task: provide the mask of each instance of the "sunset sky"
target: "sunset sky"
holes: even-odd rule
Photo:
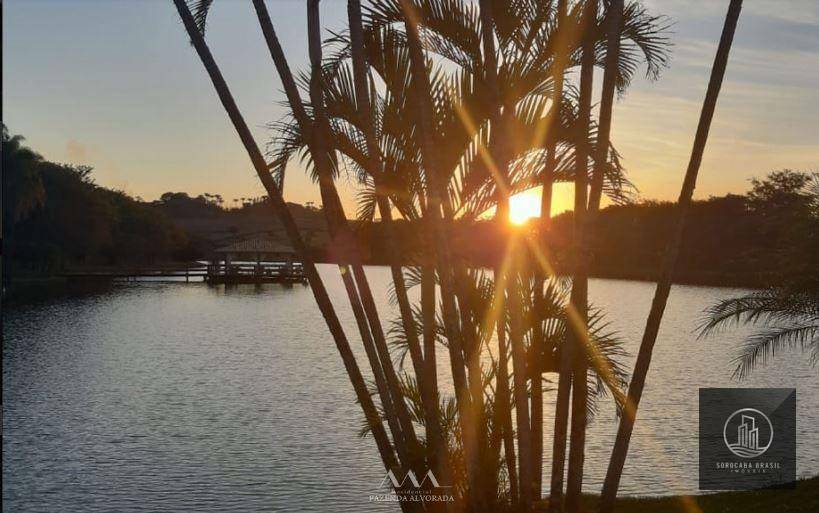
[[[151,200],[168,191],[220,193],[230,207],[234,198],[258,196],[264,193],[169,0],[112,1],[94,0],[4,0],[3,5],[3,120],[13,134],[24,134],[29,145],[51,160],[92,165],[97,183]],[[748,190],[748,179],[781,168],[819,170],[819,3],[814,0],[746,0],[701,172],[696,198]],[[671,67],[654,84],[640,77],[615,107],[613,141],[623,157],[629,176],[645,199],[676,199],[689,152],[727,1],[646,0],[645,4],[656,14],[667,14],[674,23]],[[264,126],[286,112],[280,104],[284,97],[249,1],[216,0],[206,39],[261,147],[275,134]],[[268,2],[276,28],[292,67],[304,70],[307,62],[305,5],[301,0]],[[285,192],[289,202],[318,201],[317,188],[295,168],[288,176]],[[346,1],[324,0],[322,26],[337,31],[346,25]],[[345,200],[349,216],[354,214],[354,198],[348,183]]]

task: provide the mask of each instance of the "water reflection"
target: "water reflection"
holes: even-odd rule
[[[393,511],[389,505],[372,505],[366,499],[384,478],[373,439],[357,437],[363,420],[344,370],[308,287],[270,284],[209,287],[204,284],[140,283],[115,286],[105,292],[18,305],[4,312],[3,491],[4,511],[271,511]],[[732,352],[741,334],[728,334],[721,340],[697,343],[692,332],[703,307],[731,291],[693,287],[675,287],[657,349],[622,486],[624,493],[661,494],[696,491],[696,410],[698,386],[737,386],[730,378]],[[795,386],[798,390],[799,473],[819,474],[819,440],[811,428],[818,423],[816,372],[794,355],[785,355],[741,386]],[[592,302],[608,310],[610,318],[634,354],[653,290],[651,284],[592,280]],[[590,427],[587,445],[588,490],[595,491],[602,481],[615,427],[611,410],[604,408]],[[321,267],[354,349],[361,350],[335,267]],[[375,296],[382,299],[382,310],[388,311],[389,269],[369,268]],[[551,448],[551,407],[546,406],[544,447]],[[440,361],[442,374],[448,364]]]

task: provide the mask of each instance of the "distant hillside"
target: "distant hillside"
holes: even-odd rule
[[[745,195],[730,195],[694,202],[689,215],[675,281],[681,283],[756,287],[781,282],[783,277],[799,280],[815,279],[819,265],[819,175],[786,170],[774,172],[760,180],[752,180],[752,189]],[[598,277],[650,280],[656,279],[674,220],[674,203],[647,201],[633,204],[607,207],[599,213],[597,225],[590,237],[591,274]],[[455,223],[451,237],[453,251],[476,265],[491,267],[501,258],[510,229],[490,221],[482,221],[468,227]],[[550,229],[544,236],[550,260],[557,273],[570,273],[572,268],[571,253],[574,216],[569,212],[553,218]],[[382,227],[375,223],[361,229],[363,245],[370,250],[372,261],[386,262]],[[412,226],[405,223],[398,226],[402,255],[417,254],[421,243]],[[522,229],[535,231],[535,222]]]
[[[764,229],[763,215],[751,209],[745,197],[730,195],[693,203],[685,232],[675,279],[678,283],[762,286],[781,269],[782,262],[776,256],[777,246],[783,243],[783,237],[771,230]],[[609,207],[600,212],[597,226],[591,235],[592,274],[602,277],[652,280],[657,279],[666,242],[674,225],[674,204],[666,202],[647,202],[638,204]],[[556,218],[550,238],[550,244],[561,260],[562,267],[571,267],[566,257],[571,243],[572,213],[567,213]]]
[[[167,192],[156,201],[145,203],[123,193],[95,185],[88,167],[52,163],[22,145],[22,138],[9,136],[4,127],[2,148],[3,170],[3,269],[16,273],[48,275],[72,265],[118,265],[156,263],[208,258],[215,248],[258,236],[286,239],[281,226],[264,198],[246,200],[239,208],[225,209],[219,195],[205,194],[196,197],[180,192]],[[751,190],[746,195],[730,195],[693,203],[687,225],[676,280],[683,283],[759,286],[780,281],[784,274],[797,279],[815,279],[819,265],[819,174],[783,170],[751,182]],[[600,212],[596,228],[591,235],[591,271],[594,276],[636,279],[655,279],[674,218],[674,205],[667,202],[649,202],[607,207]],[[512,228],[486,220],[467,225],[456,220],[449,236],[454,254],[478,266],[492,267],[501,257]],[[289,207],[316,261],[328,261],[332,256],[326,224],[320,208],[289,203]],[[561,273],[571,272],[572,213],[565,213],[552,220],[551,227],[543,236],[554,268]],[[365,263],[387,263],[387,240],[380,222],[350,222],[360,242]],[[407,264],[418,261],[424,247],[421,228],[410,222],[395,222],[397,250]],[[522,229],[535,232],[534,222]]]
[[[158,201],[144,202],[125,193],[100,186],[94,182],[91,167],[50,162],[25,145],[22,136],[11,136],[3,125],[2,140],[2,162],[3,280],[7,285],[13,277],[43,277],[59,273],[66,268],[80,266],[123,266],[153,264],[207,258],[214,248],[261,234],[282,236],[279,224],[262,201],[246,201],[243,207],[229,210],[221,207],[218,195],[206,194],[193,198],[184,193],[165,193]],[[320,211],[291,203],[290,208],[309,245],[326,245],[326,230]]]
[[[267,202],[260,199],[246,202],[242,207],[233,209],[223,209],[209,194],[192,198],[185,193],[164,193],[160,199],[150,205],[169,218],[186,233],[195,248],[199,258],[205,258],[214,249],[238,241],[264,234],[282,238],[286,237],[278,220],[273,214]],[[328,237],[323,215],[320,210],[293,203],[287,204],[308,245],[320,247],[326,244]]]

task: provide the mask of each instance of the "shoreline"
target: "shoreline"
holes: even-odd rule
[[[813,513],[819,510],[819,475],[809,478],[799,479],[794,489],[766,489],[742,491],[728,491],[691,495],[630,497],[618,497],[614,510],[617,513],[694,513],[768,513],[772,512],[803,513]],[[584,511],[597,511],[599,495],[583,495]],[[548,502],[546,500],[538,511],[547,511]]]
[[[7,298],[33,290],[46,290],[61,291],[85,283],[98,286],[108,281],[106,278],[84,279],[63,276],[58,274],[34,274],[26,273],[20,276],[13,276],[7,272],[4,277],[3,288],[3,297]],[[734,289],[760,289],[765,288],[767,281],[763,279],[764,275],[756,274],[752,277],[744,275],[729,275],[707,272],[679,272],[673,281],[673,285],[677,285]],[[589,273],[589,278],[613,280],[646,282],[651,283],[657,281],[656,272],[650,271],[598,269]],[[389,267],[387,263],[374,262],[363,264],[369,267]],[[334,265],[336,262],[320,260],[315,263]],[[566,272],[560,272],[556,274],[562,277],[570,275]],[[475,267],[491,270],[488,266],[479,265]]]

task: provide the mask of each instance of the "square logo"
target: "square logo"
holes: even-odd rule
[[[796,389],[762,388],[700,388],[699,393],[699,489],[704,490],[746,490],[764,488],[788,488],[796,486]]]

